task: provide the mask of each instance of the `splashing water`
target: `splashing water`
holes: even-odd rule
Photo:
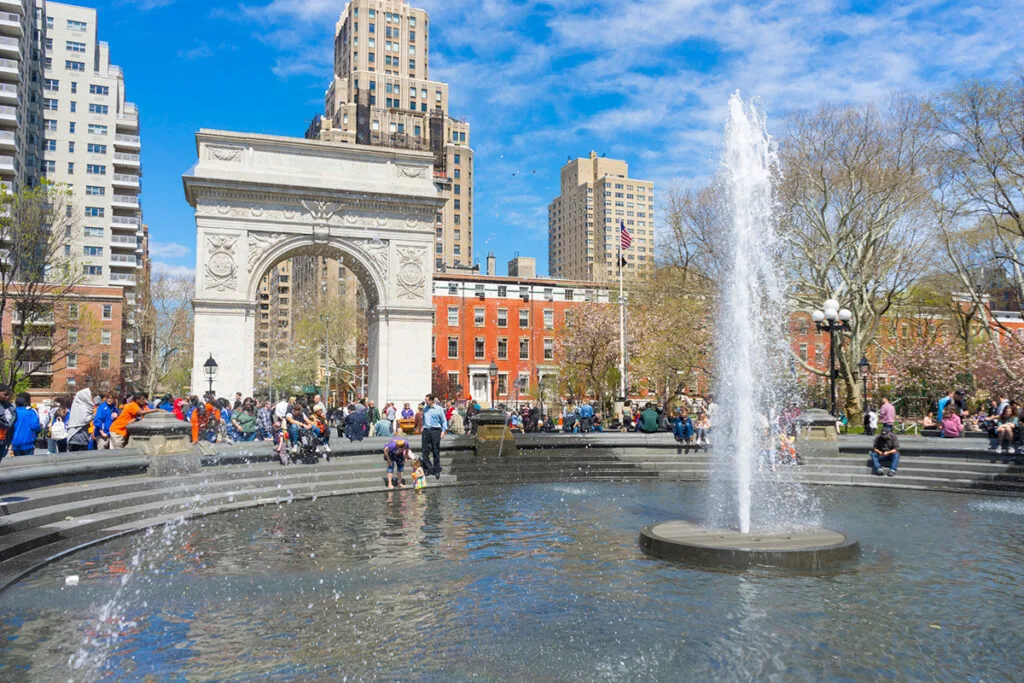
[[[778,175],[777,148],[767,131],[765,116],[756,103],[744,103],[738,92],[731,97],[722,166],[722,183],[731,217],[721,242],[726,252],[717,335],[718,384],[715,399],[719,407],[713,423],[714,435],[710,521],[713,526],[736,528],[743,533],[789,524],[792,507],[806,508],[797,487],[758,481],[758,471],[770,460],[777,434],[778,417],[786,403],[786,370],[789,351],[786,344],[784,288],[776,226],[775,182]]]

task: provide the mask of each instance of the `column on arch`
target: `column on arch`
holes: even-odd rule
[[[368,315],[368,397],[380,406],[389,401],[401,405],[406,402],[415,406],[431,391],[432,361],[432,315],[430,310],[392,310],[384,309],[374,311]]]
[[[254,385],[255,306],[246,302],[218,302],[195,300],[194,305],[194,353],[192,383],[192,392],[200,396],[208,390],[209,384],[203,366],[212,355],[219,369],[213,383],[215,393],[220,397],[232,397],[236,391],[246,396],[252,396]]]

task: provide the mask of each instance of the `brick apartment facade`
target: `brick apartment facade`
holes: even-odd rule
[[[51,313],[33,322],[32,340],[25,357],[21,359],[21,371],[29,376],[29,391],[35,403],[49,402],[56,397],[72,395],[82,388],[90,387],[95,394],[102,390],[120,388],[122,366],[122,334],[127,303],[122,287],[77,286],[70,294],[55,302]],[[20,330],[22,322],[10,304],[2,322],[5,340],[10,340],[13,333]]]

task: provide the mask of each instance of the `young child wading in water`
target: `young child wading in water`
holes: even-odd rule
[[[426,476],[419,460],[414,458],[412,462],[414,489],[421,489],[426,487]]]

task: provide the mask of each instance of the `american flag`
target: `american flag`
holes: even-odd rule
[[[624,221],[620,221],[620,227],[621,247],[622,251],[628,250],[631,245],[632,241],[632,237],[630,233],[627,229],[625,225]]]

